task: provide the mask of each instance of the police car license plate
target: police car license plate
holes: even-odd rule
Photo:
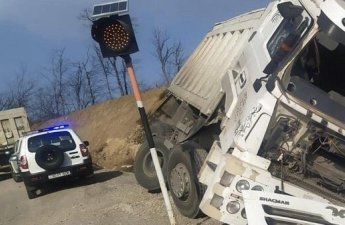
[[[61,177],[70,175],[72,173],[69,171],[64,171],[66,172],[62,172],[54,174],[48,175],[48,179],[53,179]]]

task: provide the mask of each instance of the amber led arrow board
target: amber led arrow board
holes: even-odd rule
[[[113,57],[132,54],[138,51],[138,45],[134,33],[132,24],[131,19],[128,14],[120,14],[128,11],[128,5],[127,1],[122,1],[118,2],[102,5],[94,6],[94,15],[97,19],[93,21],[91,32],[92,38],[99,43],[100,48],[102,52],[103,57]],[[115,3],[117,6],[112,7]]]
[[[103,57],[113,57],[132,54],[138,51],[138,47],[133,29],[129,15],[123,15],[121,16],[113,15],[109,17],[103,17],[93,22],[93,25],[91,30],[91,34],[94,40],[98,42],[100,46],[102,53]]]
[[[138,51],[138,47],[132,25],[130,17],[128,14],[128,0],[118,0],[118,1],[106,3],[94,6],[93,13],[92,17],[93,23],[91,31],[92,38],[99,43],[100,47],[103,57],[113,57],[127,55],[134,53]]]

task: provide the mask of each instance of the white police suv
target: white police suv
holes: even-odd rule
[[[89,145],[88,141],[82,142],[76,133],[66,125],[62,125],[60,126],[50,127],[36,131],[32,131],[22,138],[18,156],[20,173],[23,179],[29,199],[37,197],[42,190],[43,184],[55,180],[76,176],[81,177],[93,174],[92,160],[87,147]]]

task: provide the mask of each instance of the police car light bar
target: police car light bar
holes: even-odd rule
[[[61,125],[45,128],[39,129],[38,132],[42,132],[46,131],[57,130],[66,128],[70,125],[64,124],[66,125]]]
[[[21,133],[25,136],[37,133],[49,131],[63,129],[69,127],[69,125],[67,124],[63,125],[61,125],[50,127],[40,129],[32,131],[25,132]]]

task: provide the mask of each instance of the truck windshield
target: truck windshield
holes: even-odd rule
[[[304,31],[307,27],[308,23],[308,18],[304,19],[301,23],[297,25],[291,21],[286,19],[284,19],[276,31],[267,44],[267,48],[270,55],[273,59],[274,56],[282,46],[284,44],[289,44],[288,48],[294,48],[296,44]]]
[[[59,148],[64,151],[72,150],[76,148],[76,145],[71,135],[68,131],[61,131],[59,132],[47,133],[29,138],[28,141],[28,148],[30,152],[36,152],[39,147],[50,145],[56,146]]]
[[[269,40],[266,46],[269,54],[270,54],[271,60],[264,70],[264,73],[269,74],[273,73],[279,65],[293,50],[297,45],[310,26],[313,21],[309,18],[301,15],[295,18],[289,19],[284,18],[274,33]]]

